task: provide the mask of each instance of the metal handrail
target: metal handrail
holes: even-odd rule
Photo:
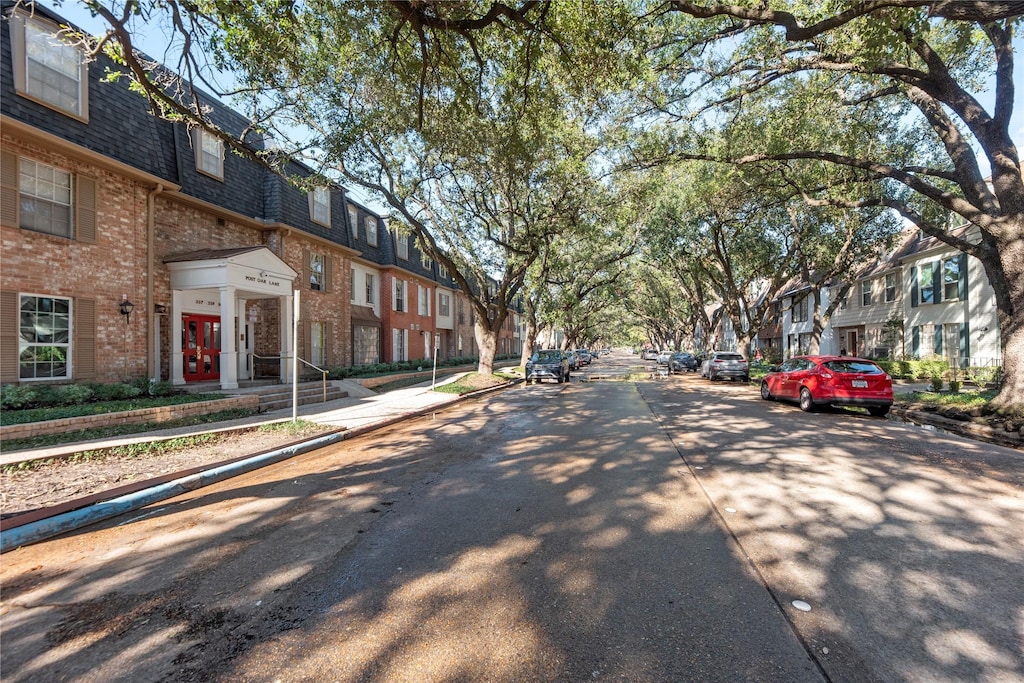
[[[321,373],[322,377],[323,402],[327,401],[326,381],[329,371],[319,367],[297,356],[297,360],[307,366]],[[293,357],[280,355],[276,356],[264,356],[254,353],[247,353],[248,357],[263,360],[285,360],[290,359]]]

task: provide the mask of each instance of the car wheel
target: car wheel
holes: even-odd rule
[[[810,390],[805,387],[800,389],[799,404],[800,409],[806,412],[812,412],[815,406],[813,400]]]
[[[773,400],[773,396],[771,394],[770,389],[766,381],[762,381],[760,388],[760,394],[762,399],[768,401]]]
[[[872,406],[868,408],[868,410],[870,415],[877,417],[883,417],[887,415],[890,410],[890,406]]]

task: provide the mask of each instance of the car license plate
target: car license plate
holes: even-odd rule
[[[867,388],[868,384],[866,380],[852,380],[852,386],[855,388]]]

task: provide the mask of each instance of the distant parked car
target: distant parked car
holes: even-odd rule
[[[592,364],[594,358],[592,353],[587,349],[577,349],[576,352],[578,356],[580,366]]]
[[[883,416],[888,413],[893,402],[892,380],[882,368],[870,360],[836,356],[797,356],[771,370],[761,382],[761,397],[766,400],[778,399],[796,401],[802,410],[809,412],[820,406],[833,405],[866,407],[871,415]]]
[[[692,354],[684,352],[677,352],[671,355],[670,365],[672,372],[687,372],[685,371],[696,372],[698,369],[698,361]]]
[[[749,381],[749,367],[746,360],[740,353],[718,351],[711,354],[703,363],[701,375],[713,381],[724,378],[737,378],[743,381]]]
[[[658,365],[669,365],[672,357],[672,352],[667,350],[659,353],[656,358]]]
[[[533,382],[539,383],[544,379],[553,379],[559,383],[567,382],[570,378],[568,355],[563,351],[558,349],[547,349],[535,352],[526,365],[526,384]]]
[[[647,360],[657,360],[659,354],[658,350],[654,349],[645,349],[642,354],[642,359],[646,361]]]
[[[567,357],[569,362],[569,367],[570,371],[574,371],[579,370],[580,365],[579,362],[579,357],[576,351],[571,350],[566,352]]]

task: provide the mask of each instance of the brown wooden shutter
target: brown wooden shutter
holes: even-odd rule
[[[329,255],[324,255],[324,291],[329,292],[333,291],[332,283],[333,279],[332,277],[333,261],[332,257]]]
[[[0,293],[0,383],[15,383],[19,381],[19,347],[18,340],[19,318],[19,300],[17,292],[5,290]]]
[[[336,365],[336,359],[335,348],[336,342],[334,338],[334,323],[329,321],[325,323],[324,328],[325,362],[328,370]]]
[[[19,218],[19,181],[18,156],[8,152],[0,152],[0,223],[7,226],[20,227]]]
[[[96,180],[86,176],[77,176],[75,204],[76,210],[76,218],[75,236],[78,241],[93,244],[97,243],[97,225],[96,216],[97,212],[96,189]]]
[[[310,252],[304,249],[302,252],[302,283],[301,290],[311,290],[310,269]]]
[[[74,327],[74,345],[72,350],[73,370],[73,379],[79,380],[88,379],[93,379],[97,378],[96,353],[96,304],[94,299],[75,298],[74,303],[75,320]]]

